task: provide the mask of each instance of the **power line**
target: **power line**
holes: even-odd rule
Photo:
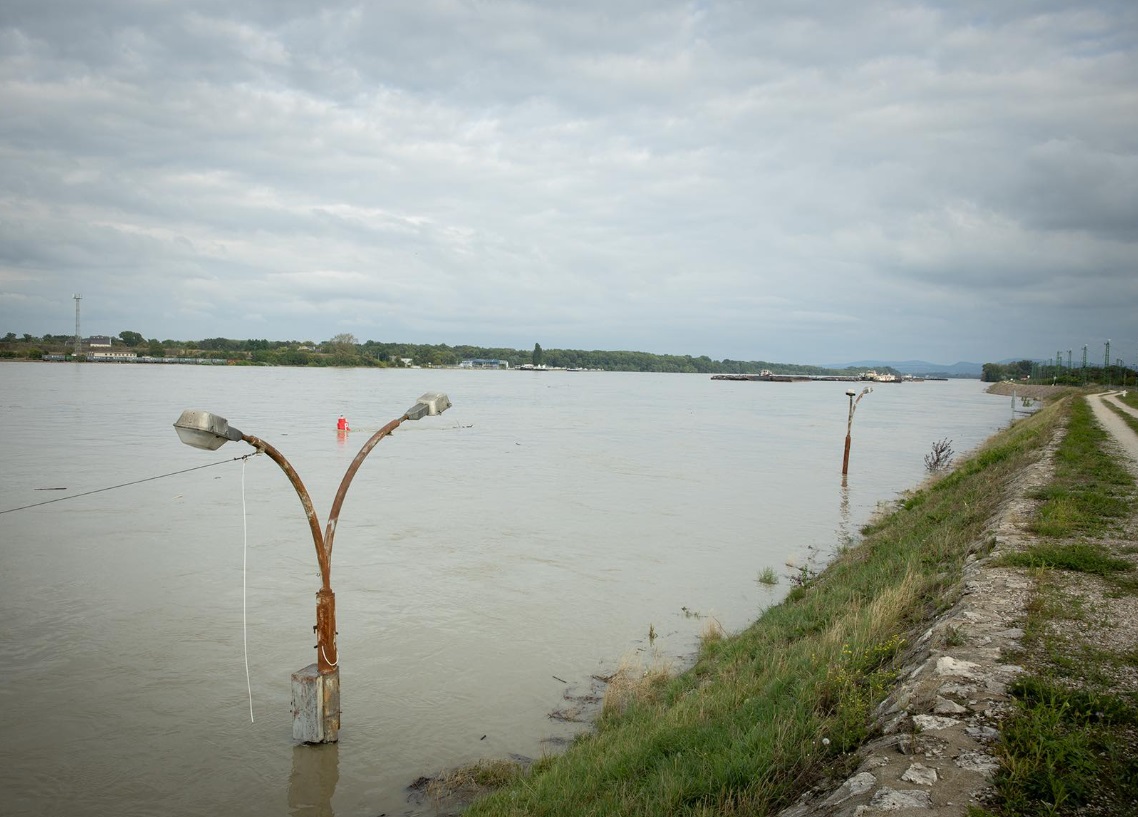
[[[0,514],[4,514],[36,507],[61,501],[73,499],[151,481],[228,463],[246,460],[250,457],[256,456],[261,452],[255,452],[226,460],[141,479],[129,482],[53,499],[9,509],[0,510]]]

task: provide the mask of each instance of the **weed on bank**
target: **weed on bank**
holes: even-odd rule
[[[794,802],[805,790],[828,780],[840,782],[857,766],[856,751],[873,734],[873,710],[891,689],[911,631],[955,602],[965,558],[984,540],[986,526],[997,511],[1015,474],[1038,457],[1060,421],[1060,408],[1050,406],[1001,433],[950,474],[912,493],[894,512],[863,528],[863,542],[840,553],[826,570],[794,587],[785,600],[740,634],[705,639],[693,668],[677,676],[648,672],[605,706],[594,731],[578,738],[563,755],[542,759],[497,792],[472,804],[469,815],[694,815],[770,814]]]

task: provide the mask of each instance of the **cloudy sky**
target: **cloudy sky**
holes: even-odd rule
[[[1091,359],[1138,356],[1138,2],[982,0],[852,3],[847,0],[570,0],[557,4],[523,0],[4,0],[0,5],[0,332],[70,334],[74,326],[74,293],[81,293],[84,334],[138,331],[148,338],[248,337],[321,341],[346,331],[363,340],[553,348],[616,349],[823,364],[867,358],[986,361],[1088,347]]]

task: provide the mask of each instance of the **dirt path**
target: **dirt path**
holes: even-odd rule
[[[1102,394],[1088,395],[1088,400],[1094,412],[1096,420],[1112,435],[1131,460],[1131,470],[1138,473],[1138,436],[1106,403],[1117,406],[1127,413],[1138,418],[1138,412],[1119,401],[1116,397],[1119,391]]]

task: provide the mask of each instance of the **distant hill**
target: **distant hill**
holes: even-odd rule
[[[903,374],[923,375],[934,374],[941,374],[957,377],[980,377],[982,373],[982,364],[969,362],[958,362],[950,365],[934,363],[918,360],[896,361],[872,360],[863,360],[840,364],[826,364],[826,368],[844,369],[848,367],[870,369],[878,369],[890,367]]]

